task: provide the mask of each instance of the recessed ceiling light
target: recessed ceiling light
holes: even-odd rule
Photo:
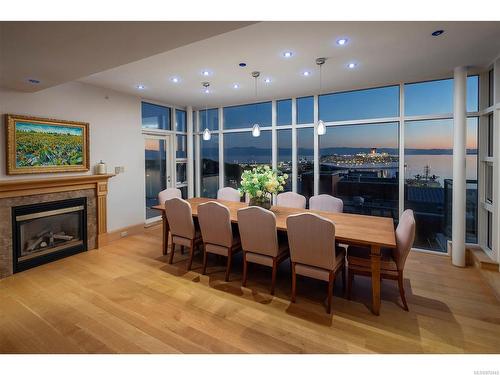
[[[240,87],[238,83],[234,83],[236,84],[233,84],[233,88],[236,89],[238,89]]]
[[[210,92],[210,91],[207,87],[205,90],[204,88],[204,93],[207,94],[211,93]]]
[[[271,79],[269,78],[265,78],[264,82],[268,84],[269,83],[271,83]]]
[[[209,76],[210,74],[210,72],[206,70],[204,71],[202,71],[202,75],[205,76]]]
[[[444,30],[440,29],[441,30],[437,30],[433,32],[432,33],[431,35],[435,37],[442,35],[444,32]]]
[[[289,51],[285,51],[283,54],[283,55],[285,58],[289,58],[293,56],[293,52]]]
[[[173,83],[177,83],[181,80],[177,77],[172,77],[171,80]]]
[[[29,81],[28,82],[32,84],[39,84],[40,82],[40,81],[36,79],[31,78],[27,80]]]
[[[342,46],[347,44],[348,40],[349,39],[343,38],[341,38],[336,41],[337,45]]]
[[[239,65],[239,67],[243,67],[242,68],[247,66],[248,65],[244,62],[240,62]]]
[[[145,88],[145,86],[141,84],[139,84],[135,87],[140,90],[144,90]]]
[[[346,66],[350,69],[354,69],[357,65],[356,63],[352,62],[350,63]]]
[[[311,73],[308,71],[304,71],[303,74],[303,76],[310,76]]]

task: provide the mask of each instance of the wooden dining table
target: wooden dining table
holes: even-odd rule
[[[335,223],[335,240],[339,243],[350,245],[355,245],[364,247],[370,254],[371,261],[372,289],[372,311],[375,315],[379,315],[381,302],[380,293],[380,272],[381,248],[396,248],[396,243],[394,225],[392,218],[343,213],[334,213],[323,211],[284,207],[282,206],[272,206],[271,210],[276,216],[276,223],[278,231],[287,231],[286,219],[290,215],[307,212],[313,212],[331,220]],[[198,216],[197,208],[200,204],[211,201],[216,201],[228,207],[230,211],[230,215],[232,223],[237,223],[237,213],[238,209],[246,207],[248,203],[240,202],[233,202],[207,198],[191,198],[186,200],[191,204],[193,218]],[[156,205],[151,208],[162,211],[163,229],[163,251],[166,255],[167,249],[169,227],[165,212],[165,207],[161,205]]]

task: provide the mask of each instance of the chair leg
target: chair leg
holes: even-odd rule
[[[292,293],[291,300],[294,304],[296,301],[296,276],[295,267],[295,263],[291,262],[292,268]]]
[[[331,313],[331,309],[333,292],[335,276],[336,275],[332,272],[330,272],[329,277],[328,288],[327,307],[327,314],[329,314]]]
[[[403,283],[403,272],[401,271],[399,272],[398,273],[398,282],[401,299],[405,310],[408,311],[409,311],[407,303],[405,296],[405,293]]]
[[[272,274],[271,291],[271,295],[274,295],[275,291],[275,287],[277,270],[277,261],[275,256],[273,259]]]
[[[206,274],[207,260],[207,253],[205,249],[203,247],[203,267],[202,274],[204,275]]]
[[[247,279],[247,271],[248,266],[246,258],[246,254],[247,253],[243,252],[243,269],[242,286],[245,287],[246,287]]]
[[[173,260],[174,253],[175,249],[175,243],[172,243],[171,250],[169,258],[169,264],[172,264]]]
[[[229,280],[231,266],[232,260],[232,249],[230,248],[228,252],[227,263],[225,278],[225,281],[228,282]]]
[[[347,294],[348,300],[351,300],[352,285],[354,280],[354,272],[350,271],[348,271],[348,277]]]
[[[194,240],[191,240],[190,245],[189,251],[190,251],[189,259],[188,264],[187,271],[191,270],[193,260],[194,256],[194,250],[195,252],[194,245]]]

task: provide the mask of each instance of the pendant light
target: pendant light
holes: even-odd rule
[[[251,133],[253,137],[259,137],[260,135],[260,126],[257,121],[256,123],[253,124]],[[255,79],[255,95],[256,103],[257,101],[257,80],[260,75],[260,72],[256,71],[255,71],[251,73],[253,78]],[[255,105],[255,110],[257,116],[257,103]]]
[[[208,111],[207,104],[206,102],[205,109],[205,123],[206,127],[203,132],[202,135],[202,139],[205,141],[209,141],[211,138],[211,133],[208,127]],[[202,84],[204,88],[204,93],[208,94],[209,93],[209,89],[207,88],[211,85],[210,84],[209,82],[203,82]]]
[[[319,67],[319,91],[318,96],[321,95],[322,85],[322,66],[325,62],[327,58],[316,58],[316,63]],[[326,126],[322,120],[318,118],[318,121],[316,125],[317,133],[318,135],[322,135],[326,134]]]

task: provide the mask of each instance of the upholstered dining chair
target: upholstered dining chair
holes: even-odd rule
[[[219,189],[217,193],[217,199],[236,202],[240,202],[241,198],[240,192],[237,190],[231,187],[226,187]]]
[[[296,302],[296,274],[329,282],[328,283],[327,313],[330,315],[335,278],[340,270],[342,273],[343,285],[345,288],[345,249],[336,246],[335,237],[335,226],[332,221],[313,213],[303,213],[289,216],[286,221],[290,251],[290,255],[292,266],[292,302]]]
[[[299,194],[292,192],[284,192],[286,193],[281,193],[277,195],[277,205],[280,206],[295,208],[303,208],[303,210],[306,206],[306,198],[303,196]]]
[[[403,283],[403,273],[406,260],[409,253],[413,245],[415,234],[415,221],[413,211],[408,209],[403,212],[396,229],[396,243],[397,247],[394,249],[381,249],[381,278],[398,280],[399,290],[404,309],[408,312],[408,308]],[[368,249],[355,246],[349,246],[347,251],[348,271],[348,297],[350,300],[354,275],[358,275],[371,276],[371,267],[370,250]]]
[[[253,206],[240,209],[237,212],[239,230],[243,252],[243,274],[242,285],[246,286],[248,270],[248,263],[255,263],[270,267],[272,267],[271,295],[274,295],[275,289],[277,270],[280,263],[288,258],[288,242],[279,243],[278,238],[276,224],[276,218],[274,213],[257,206]]]
[[[327,194],[321,194],[313,196],[309,200],[309,209],[313,210],[317,210],[330,212],[335,213],[343,213],[343,201],[340,199]]]
[[[168,188],[164,190],[163,190],[158,193],[158,200],[160,205],[164,205],[165,201],[174,198],[182,198],[182,194],[180,189],[174,188]]]
[[[186,201],[179,198],[173,198],[165,201],[165,211],[170,228],[170,230],[172,237],[172,248],[169,259],[169,263],[172,264],[175,249],[175,245],[181,245],[181,252],[184,247],[188,247],[190,251],[189,259],[187,269],[190,270],[192,265],[195,248],[201,244],[201,234],[196,228],[192,216],[192,212],[190,204]]]
[[[231,268],[233,254],[241,249],[239,236],[233,234],[233,228],[231,224],[229,208],[217,202],[208,202],[198,205],[198,218],[202,235],[204,247],[203,268],[203,274],[206,274],[207,260],[208,253],[219,255],[227,257],[227,264],[225,277],[225,281],[229,281],[229,277]]]

